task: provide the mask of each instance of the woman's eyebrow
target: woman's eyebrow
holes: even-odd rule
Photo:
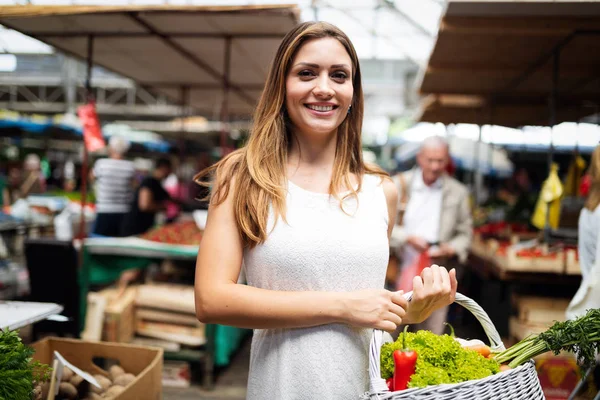
[[[307,66],[313,68],[317,68],[321,67],[317,64],[304,62],[300,62],[295,65],[296,66]],[[345,68],[350,69],[350,67],[346,64],[335,64],[330,66],[330,68],[334,69],[337,68]]]

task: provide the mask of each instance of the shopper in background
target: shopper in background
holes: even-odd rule
[[[578,224],[578,251],[582,280],[579,288],[569,305],[566,314],[568,319],[574,319],[585,314],[586,310],[593,308],[600,308],[600,193],[600,146],[597,146],[592,155],[588,174],[590,182],[589,190],[585,205],[580,214]]]
[[[41,161],[38,155],[34,154],[28,154],[24,161],[24,169],[23,180],[19,188],[19,194],[20,198],[26,198],[30,195],[35,194],[41,194],[45,192],[46,188],[45,180],[41,170]]]
[[[296,27],[284,38],[277,52],[253,118],[254,124],[246,146],[232,153],[198,176],[198,180],[214,172],[208,220],[200,246],[196,270],[196,314],[202,322],[254,328],[247,399],[355,399],[368,390],[369,346],[374,328],[393,331],[401,324],[422,321],[434,310],[452,303],[456,289],[455,272],[436,266],[427,269],[415,281],[414,297],[409,305],[401,292],[390,292],[383,288],[389,253],[389,236],[396,213],[397,195],[393,183],[382,170],[363,161],[361,139],[363,98],[358,57],[348,37],[335,26],[322,22],[307,22]],[[237,284],[243,264],[248,284]]]
[[[93,230],[94,234],[103,236],[116,237],[121,236],[121,226],[124,216],[130,209],[133,196],[133,190],[134,166],[132,162],[123,158],[131,145],[123,138],[114,136],[110,138],[108,147],[109,157],[97,160],[91,173],[91,178],[95,183],[96,207],[97,215]]]
[[[410,171],[394,176],[399,195],[399,211],[398,223],[392,231],[391,246],[397,249],[400,260],[397,289],[405,288],[405,282],[412,283],[413,274],[419,274],[418,266],[421,260],[426,259],[426,264],[433,262],[442,265],[446,265],[456,259],[461,263],[466,260],[472,237],[472,222],[467,188],[455,179],[447,175],[446,170],[449,159],[449,145],[442,137],[429,137],[424,140],[417,156],[417,167]],[[443,333],[448,307],[437,309],[420,327],[426,329],[438,334]]]
[[[144,178],[136,191],[129,211],[124,217],[122,222],[121,231],[122,236],[130,236],[143,234],[154,226],[157,213],[166,209],[168,199],[174,201],[162,185],[163,180],[167,178],[172,172],[172,165],[169,159],[159,159],[156,163],[155,167],[151,175]]]

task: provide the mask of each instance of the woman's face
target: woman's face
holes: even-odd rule
[[[346,117],[353,98],[352,69],[352,61],[345,48],[336,38],[312,39],[303,44],[292,61],[290,69],[286,78],[286,96],[285,105],[290,119],[297,132],[309,135],[328,135],[334,132]]]

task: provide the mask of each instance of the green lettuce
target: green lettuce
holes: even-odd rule
[[[415,374],[411,378],[408,388],[423,387],[432,385],[458,383],[486,377],[499,372],[499,363],[492,359],[487,359],[473,350],[465,349],[452,337],[448,335],[436,335],[429,331],[419,331],[415,333],[406,333],[406,345],[407,349],[416,351],[418,355]],[[392,355],[395,350],[402,350],[402,333],[396,342],[383,344],[381,351],[381,372],[382,378],[386,379],[393,376],[394,364]]]

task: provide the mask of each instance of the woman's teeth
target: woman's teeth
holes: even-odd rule
[[[313,110],[325,112],[325,111],[329,111],[333,110],[334,107],[332,106],[323,106],[311,105],[307,105],[307,107]]]

